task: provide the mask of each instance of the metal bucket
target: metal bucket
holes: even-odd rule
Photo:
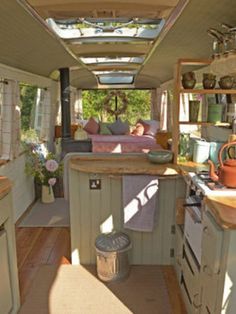
[[[131,247],[131,243],[129,237],[125,234],[121,232],[113,232],[106,234],[102,234],[98,236],[95,242],[96,253],[97,257],[97,274],[99,278],[103,281],[107,282],[119,280],[123,279],[128,276],[130,267],[129,263],[128,252]]]

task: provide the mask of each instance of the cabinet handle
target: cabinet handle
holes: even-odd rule
[[[207,236],[209,233],[209,229],[206,225],[203,229],[203,231]]]
[[[196,298],[200,297],[199,296],[198,292],[197,295],[196,293],[193,297],[193,306],[197,309],[198,309],[202,306],[200,305],[202,304],[196,303]]]

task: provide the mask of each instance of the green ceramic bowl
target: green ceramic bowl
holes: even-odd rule
[[[148,158],[150,162],[159,164],[163,164],[172,162],[173,158],[173,152],[168,150],[161,150],[159,151],[150,151],[148,154]]]

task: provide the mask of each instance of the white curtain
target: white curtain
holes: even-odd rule
[[[77,89],[76,92],[75,102],[74,106],[75,114],[76,119],[83,119],[83,113],[82,96],[82,91],[81,89]]]
[[[161,130],[166,131],[167,129],[167,113],[168,99],[168,95],[167,91],[162,91],[161,95],[159,96],[161,97],[160,104],[160,128]]]
[[[77,120],[78,119],[82,119],[82,90],[78,90],[74,88],[72,88],[70,94],[70,100],[71,124],[76,124]]]
[[[40,100],[42,104],[42,119],[40,131],[40,139],[44,141],[49,141],[50,137],[51,127],[51,115],[52,111],[51,98],[51,94],[49,89],[40,89],[40,91],[41,95]]]
[[[155,89],[151,90],[151,119],[155,120],[160,121],[160,104],[159,93],[159,89]]]
[[[20,145],[20,132],[21,128],[20,117],[20,90],[18,81],[9,80],[5,80],[0,82],[0,96],[1,94],[0,101],[1,114],[0,125],[0,151],[1,159],[10,160],[14,159],[19,155]]]

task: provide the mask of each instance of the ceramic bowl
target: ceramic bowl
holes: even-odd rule
[[[159,151],[150,151],[148,154],[148,158],[150,162],[159,164],[163,164],[172,162],[173,156],[173,152],[168,150],[161,150]]]

